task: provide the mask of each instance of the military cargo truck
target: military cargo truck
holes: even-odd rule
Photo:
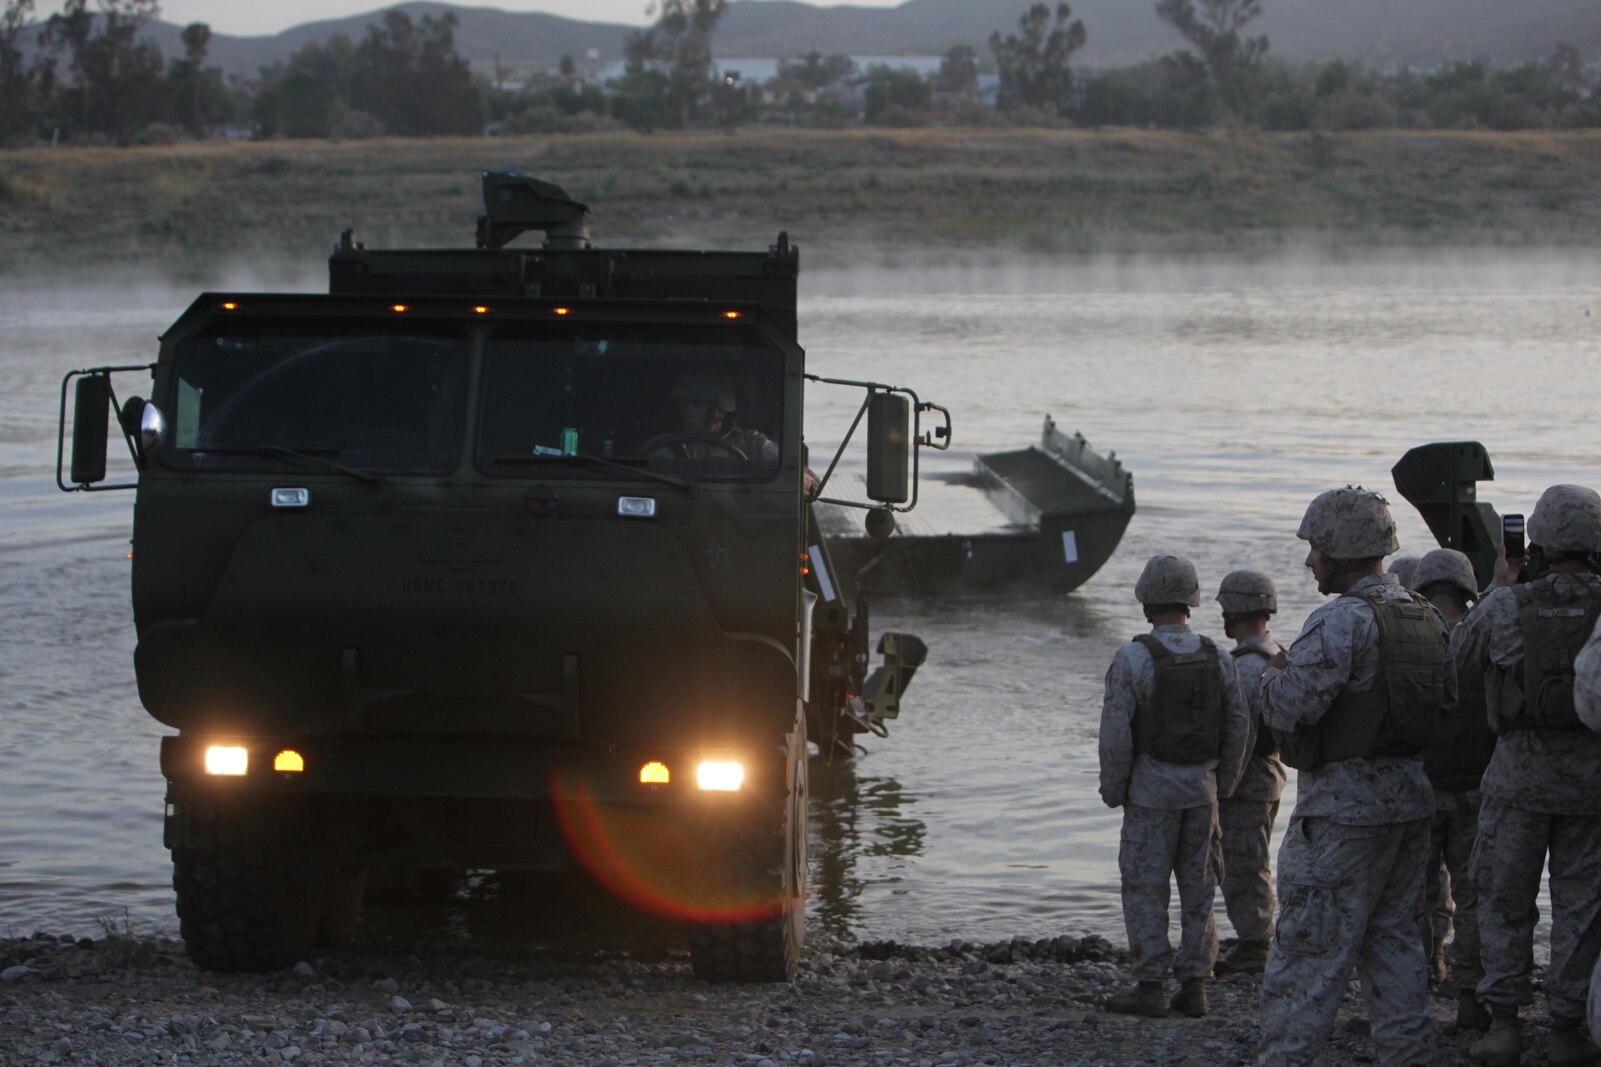
[[[783,234],[766,252],[611,251],[590,246],[585,208],[552,184],[505,171],[484,174],[484,210],[472,250],[369,251],[347,230],[331,257],[328,294],[202,293],[165,333],[153,365],[73,370],[62,383],[62,442],[72,441],[63,490],[135,487],[132,570],[138,692],[147,712],[176,731],[160,744],[177,909],[187,950],[200,966],[224,971],[277,969],[353,936],[370,873],[548,869],[580,865],[627,901],[685,922],[695,973],[711,979],[784,980],[793,974],[804,927],[808,737],[833,754],[861,730],[883,731],[925,650],[913,635],[884,634],[871,673],[866,604],[852,598],[808,516],[817,481],[807,467],[802,431],[808,375],[795,321],[799,253]],[[829,379],[861,390],[873,526],[884,531],[915,499],[916,450],[949,444],[949,414],[900,386]],[[133,482],[106,484],[111,428],[126,438],[137,474]],[[148,398],[117,398],[116,379],[149,373]],[[542,247],[508,245],[528,230],[545,232]]]

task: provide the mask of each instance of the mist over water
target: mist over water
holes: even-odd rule
[[[1021,447],[1036,440],[1046,413],[1131,469],[1140,506],[1117,554],[1091,582],[1066,598],[876,602],[873,628],[917,632],[931,648],[887,740],[870,739],[855,763],[814,768],[812,921],[849,935],[924,943],[1092,932],[1123,940],[1116,858],[1119,815],[1099,802],[1095,743],[1103,673],[1117,647],[1146,628],[1131,590],[1144,559],[1160,551],[1191,556],[1204,583],[1196,628],[1223,640],[1212,594],[1223,572],[1246,565],[1272,573],[1282,591],[1275,635],[1286,642],[1320,601],[1293,534],[1307,500],[1328,487],[1354,482],[1391,492],[1405,553],[1433,547],[1419,516],[1394,495],[1388,469],[1408,447],[1433,440],[1477,439],[1487,445],[1498,475],[1480,494],[1503,510],[1527,512],[1548,483],[1601,484],[1591,376],[1601,343],[1601,260],[1571,254],[1489,249],[1420,254],[1391,250],[1248,259],[1115,257],[1050,262],[983,253],[928,256],[900,249],[887,266],[815,269],[803,250],[800,332],[811,372],[907,385],[954,412],[954,449],[926,458],[921,518],[936,528],[967,529],[987,513],[937,478],[969,469],[973,453]],[[61,494],[53,485],[60,378],[68,368],[152,361],[157,336],[202,289],[321,290],[321,273],[260,274],[244,267],[192,285],[128,278],[0,293],[0,596],[0,932],[94,932],[95,917],[129,915],[142,929],[175,930],[167,855],[160,845],[163,784],[155,761],[160,727],[141,710],[134,685],[126,557],[131,493]],[[809,396],[808,435],[815,466],[856,412],[852,393],[818,388]]]

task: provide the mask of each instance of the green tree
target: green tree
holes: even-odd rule
[[[51,51],[67,51],[73,84],[63,94],[69,118],[79,131],[103,134],[125,145],[136,131],[157,115],[164,62],[158,46],[140,36],[144,24],[159,15],[159,0],[98,0],[98,12],[90,12],[87,0],[65,0],[61,12],[49,18],[45,33]]]
[[[931,102],[932,90],[930,83],[915,70],[885,65],[874,65],[868,69],[865,90],[865,116],[868,122],[880,122],[895,125],[907,125],[919,120],[918,115],[927,110]]]
[[[26,56],[21,46],[21,33],[30,24],[35,0],[6,0],[0,10],[0,145],[8,144],[28,133],[36,125],[38,104],[36,71],[28,66]]]
[[[217,117],[224,93],[220,68],[206,66],[212,33],[208,24],[196,22],[188,25],[180,32],[185,55],[170,62],[167,77],[174,113],[194,137],[203,137],[207,123]]]
[[[1265,35],[1247,39],[1242,37],[1243,30],[1262,13],[1262,0],[1198,0],[1156,0],[1155,13],[1180,32],[1198,51],[1216,86],[1227,91],[1235,81],[1237,74],[1255,68],[1266,54],[1270,43]]]
[[[935,79],[935,86],[940,92],[953,96],[969,96],[976,86],[978,70],[977,52],[972,46],[963,44],[951,47],[942,55],[941,65]]]
[[[1024,107],[1038,108],[1056,115],[1064,114],[1068,109],[1072,79],[1068,64],[1071,54],[1085,45],[1087,36],[1082,20],[1073,19],[1069,4],[1059,3],[1053,12],[1045,3],[1036,3],[1019,20],[1019,33],[1002,38],[998,30],[992,34],[989,42],[1000,76],[999,105],[1004,111]]]
[[[466,61],[455,49],[454,32],[458,22],[454,13],[423,15],[416,24],[403,10],[389,9],[378,24],[372,26],[354,51],[349,101],[351,107],[378,117],[390,133],[406,136],[432,136],[480,132],[484,118],[484,102]]]
[[[631,91],[649,95],[659,93],[663,96],[657,107],[645,109],[661,115],[669,124],[681,127],[693,124],[703,111],[703,102],[713,93],[711,36],[726,10],[728,0],[661,0],[647,9],[647,14],[657,14],[654,26],[629,34],[625,44],[626,70],[625,86]]]
[[[348,110],[354,63],[354,46],[347,36],[340,34],[323,43],[309,42],[290,56],[287,62],[264,68],[261,73],[262,87],[255,100],[255,119],[263,135],[281,135],[296,138],[332,136],[336,124]]]

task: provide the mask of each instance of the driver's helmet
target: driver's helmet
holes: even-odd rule
[[[680,371],[676,377],[669,394],[674,400],[685,400],[698,404],[716,408],[730,415],[737,409],[734,389],[723,375],[708,369],[691,367]]]

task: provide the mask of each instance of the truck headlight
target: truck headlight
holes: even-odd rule
[[[707,760],[699,763],[696,772],[696,779],[699,789],[707,791],[737,791],[743,786],[744,770],[742,764],[736,761],[723,761]]]
[[[244,776],[248,768],[248,750],[242,746],[212,745],[206,748],[204,756],[204,769],[207,774],[223,776]]]

